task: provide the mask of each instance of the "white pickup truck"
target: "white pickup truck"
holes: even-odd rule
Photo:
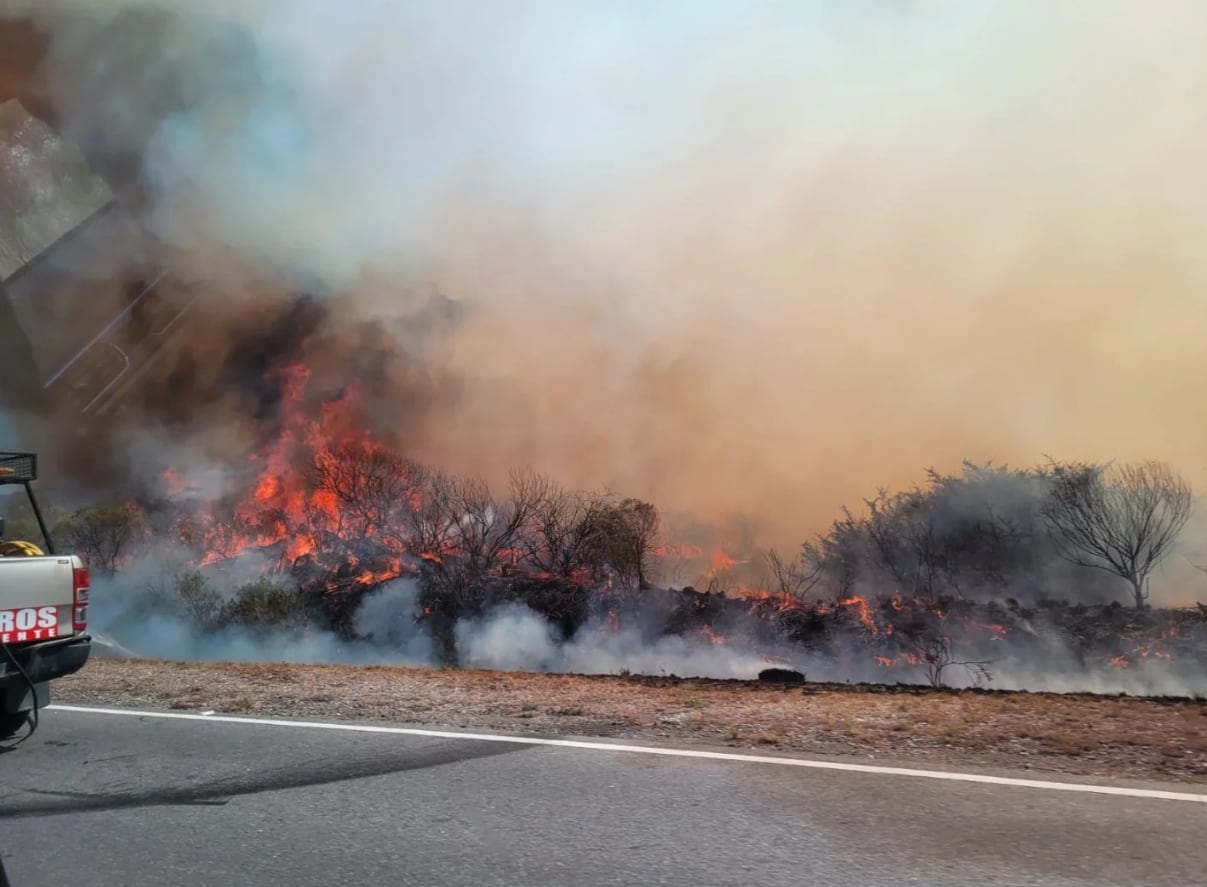
[[[23,485],[44,539],[44,548],[25,541],[3,541],[3,523],[0,519],[0,740],[16,735],[28,723],[36,727],[37,710],[49,703],[49,682],[80,670],[91,654],[91,638],[87,631],[87,607],[90,582],[88,569],[78,556],[56,554],[31,486],[37,475],[36,454],[0,452],[0,486]]]

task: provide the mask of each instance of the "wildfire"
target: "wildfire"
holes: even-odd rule
[[[372,472],[375,465],[389,464],[398,458],[371,437],[367,430],[354,425],[350,411],[355,388],[350,387],[321,405],[316,419],[305,409],[304,398],[311,371],[299,364],[277,369],[272,376],[282,395],[279,432],[247,459],[255,475],[247,494],[219,515],[209,508],[191,516],[195,527],[200,529],[201,567],[236,557],[249,550],[276,550],[279,566],[292,565],[308,555],[320,559],[333,554],[344,567],[357,567],[359,558],[346,552],[352,546],[370,540],[384,553],[361,571],[354,584],[370,585],[396,578],[405,572],[401,555],[406,553],[401,543],[382,533],[383,511],[398,504],[382,494],[352,502],[350,492],[372,488],[379,479]],[[164,492],[175,497],[188,489],[188,482],[172,469],[161,475]],[[423,552],[418,556],[439,562],[440,554]],[[412,499],[404,501],[416,508],[420,504]]]
[[[873,657],[877,664],[885,668],[899,667],[903,666],[916,667],[921,664],[921,659],[913,653],[906,652],[893,657],[882,655],[876,655]]]
[[[357,577],[357,584],[371,586],[383,583],[401,577],[405,571],[401,559],[394,559],[386,569],[377,571],[365,570]]]
[[[726,637],[716,632],[708,625],[703,625],[700,630],[700,634],[710,643],[717,645],[726,643]]]
[[[705,578],[711,580],[728,573],[739,567],[750,563],[750,558],[735,558],[723,550],[717,549],[708,554],[709,566],[705,573]]]
[[[198,549],[197,561],[204,566],[256,550],[276,559],[278,570],[290,569],[303,587],[329,591],[333,603],[343,603],[337,595],[355,593],[421,570],[441,575],[479,558],[473,569],[510,580],[517,573],[528,579],[554,579],[549,573],[524,573],[526,539],[510,538],[507,546],[491,547],[487,565],[469,548],[470,542],[452,543],[446,525],[456,527],[467,520],[461,512],[448,513],[435,491],[437,482],[374,438],[368,428],[355,420],[355,386],[314,407],[305,392],[311,375],[305,366],[290,366],[274,371],[280,398],[275,433],[248,457],[245,494],[180,518],[181,538]],[[723,595],[684,596],[692,606],[691,621],[682,629],[715,646],[731,641],[703,619],[736,627],[743,623],[731,620],[728,607],[746,608],[748,613],[766,622],[757,626],[756,636],[770,635],[773,630],[805,643],[826,643],[836,628],[877,639],[867,650],[880,668],[916,668],[924,664],[917,654],[897,651],[908,646],[917,626],[933,618],[993,641],[1011,634],[1010,617],[1002,608],[979,606],[960,598],[927,599],[897,594],[873,599],[850,592],[824,605],[781,590],[747,588],[727,580]],[[1171,650],[1181,649],[1178,628],[1172,624],[1142,647],[1140,637],[1109,650],[1111,666],[1124,670],[1146,660],[1172,660]],[[689,545],[665,545],[656,552],[661,557],[690,557],[708,565],[708,573],[714,576],[750,562],[719,548],[711,552]],[[606,595],[615,578],[581,566],[567,578]],[[161,474],[162,489],[170,498],[188,497],[191,479],[175,469]],[[616,609],[608,612],[601,630],[616,632],[622,627]]]
[[[739,595],[744,599],[750,601],[753,609],[760,610],[765,607],[774,611],[786,611],[801,608],[801,603],[788,594],[759,590],[743,590]]]
[[[164,492],[170,497],[176,498],[184,495],[189,490],[189,486],[176,472],[169,468],[162,471],[160,475],[160,482]]]
[[[852,607],[857,610],[859,619],[865,628],[874,636],[879,635],[879,629],[871,615],[867,601],[865,598],[858,596],[852,596],[845,599],[838,601],[838,606],[847,607]]]
[[[1172,662],[1173,656],[1168,652],[1158,649],[1156,643],[1137,648],[1111,658],[1110,664],[1115,667],[1125,669],[1130,668],[1134,661],[1154,659]]]

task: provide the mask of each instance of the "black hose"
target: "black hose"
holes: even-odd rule
[[[0,648],[14,668],[28,687],[33,703],[33,707],[28,716],[29,732],[19,740],[0,747],[4,750],[10,750],[27,740],[36,732],[38,725],[38,709],[36,685],[24,667],[20,663],[7,645],[0,644]],[[5,887],[5,882],[0,879],[0,887]]]
[[[3,747],[6,751],[14,748],[31,737],[36,731],[38,724],[38,711],[36,686],[27,671],[20,663],[7,645],[0,645],[0,649],[22,678],[28,687],[33,701],[33,708],[28,717],[30,728],[29,733],[20,739]],[[0,849],[0,887],[11,887],[11,883],[7,875],[3,861],[3,853]]]

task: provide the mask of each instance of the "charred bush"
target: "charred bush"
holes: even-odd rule
[[[806,676],[802,673],[795,670],[780,668],[768,668],[759,672],[758,677],[758,681],[766,683],[803,684],[806,680]]]

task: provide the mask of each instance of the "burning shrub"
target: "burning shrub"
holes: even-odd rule
[[[309,537],[311,550],[328,551],[342,547],[344,543],[370,541],[378,544],[383,551],[396,555],[407,549],[416,504],[424,489],[427,475],[421,467],[367,438],[360,437],[341,441],[316,450],[310,457],[307,488],[298,529]]]
[[[437,589],[449,607],[474,609],[480,581],[506,565],[515,566],[523,556],[529,526],[550,496],[550,486],[547,480],[530,472],[513,472],[508,497],[497,498],[482,479],[435,474],[422,492],[412,522],[414,533],[408,540],[411,549],[424,560],[424,574],[427,584]]]
[[[765,553],[764,559],[773,584],[773,590],[785,598],[803,601],[824,576],[824,560],[818,548],[810,543],[806,543],[795,560],[785,560],[774,548]]]

